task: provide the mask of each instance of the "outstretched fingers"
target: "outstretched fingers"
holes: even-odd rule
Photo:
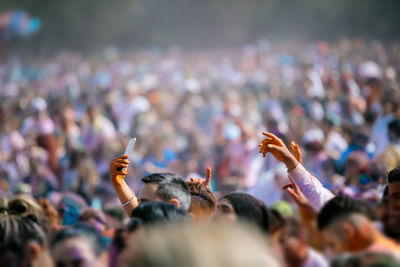
[[[211,177],[211,172],[212,174],[211,169],[209,166],[206,171],[206,179],[205,183],[207,187],[208,186],[210,185]]]

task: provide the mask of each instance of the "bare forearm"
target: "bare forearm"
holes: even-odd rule
[[[288,155],[287,156],[283,162],[286,166],[288,170],[288,172],[289,172],[296,168],[299,163],[296,159],[292,154]]]
[[[129,217],[131,216],[132,212],[138,205],[138,200],[135,195],[129,187],[125,182],[126,181],[122,181],[122,182],[116,185],[114,185],[114,188],[121,203],[122,204],[129,202],[126,206],[123,207],[123,208],[125,212],[128,216]],[[134,198],[131,200],[132,196]]]

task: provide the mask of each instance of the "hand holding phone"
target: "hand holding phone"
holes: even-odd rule
[[[136,138],[134,137],[135,138],[131,138],[126,148],[124,155],[128,155],[128,157],[131,153],[133,149],[135,142],[136,142]],[[125,168],[119,168],[118,171],[121,171]]]

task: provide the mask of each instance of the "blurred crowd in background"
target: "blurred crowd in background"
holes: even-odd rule
[[[130,138],[136,137],[137,141],[131,155],[126,181],[136,192],[142,184],[139,178],[152,173],[173,172],[185,177],[205,177],[206,167],[213,169],[211,188],[217,199],[233,191],[245,192],[262,200],[265,204],[294,213],[297,206],[282,187],[289,182],[285,165],[272,157],[263,158],[258,154],[262,131],[269,131],[283,140],[288,147],[292,139],[300,145],[304,167],[335,195],[345,195],[368,202],[373,207],[380,207],[388,171],[400,165],[400,43],[365,42],[362,38],[331,43],[324,42],[281,45],[264,41],[227,49],[185,50],[180,48],[126,51],[111,47],[93,56],[65,52],[46,59],[33,56],[23,58],[11,57],[0,64],[0,196],[7,198],[20,193],[46,199],[46,204],[56,207],[63,225],[75,224],[83,208],[91,207],[104,212],[103,217],[93,216],[99,221],[107,221],[110,228],[116,229],[124,216],[110,180],[110,163],[113,158],[122,155]]]
[[[88,203],[100,208],[110,193],[109,168],[110,159],[122,154],[130,137],[137,137],[137,142],[130,157],[133,167],[129,169],[127,181],[135,188],[139,186],[137,178],[149,173],[169,170],[185,177],[204,176],[206,167],[214,169],[213,190],[224,193],[237,189],[251,192],[269,204],[286,197],[277,190],[285,181],[285,169],[272,160],[264,161],[256,154],[261,130],[269,130],[285,140],[295,140],[302,148],[305,167],[330,189],[374,201],[378,200],[381,188],[386,182],[386,172],[400,164],[399,138],[400,134],[399,44],[367,43],[361,40],[348,40],[333,44],[322,42],[304,45],[277,46],[264,41],[247,46],[215,51],[185,51],[177,48],[166,51],[148,51],[126,52],[109,48],[96,57],[86,57],[78,54],[62,53],[50,59],[22,59],[15,57],[2,64],[0,69],[1,87],[0,133],[1,137],[0,189],[4,196],[18,192],[29,193],[36,197],[54,195],[68,191],[81,195]]]

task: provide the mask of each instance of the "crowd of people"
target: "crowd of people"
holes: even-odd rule
[[[242,47],[203,50],[159,49],[127,51],[111,48],[86,56],[69,52],[60,53],[51,58],[29,57],[10,57],[0,64],[0,266],[243,266],[379,266],[400,266],[400,43],[367,42],[358,39],[329,43],[277,45],[262,41]],[[131,136],[138,139],[130,155],[122,155]]]

